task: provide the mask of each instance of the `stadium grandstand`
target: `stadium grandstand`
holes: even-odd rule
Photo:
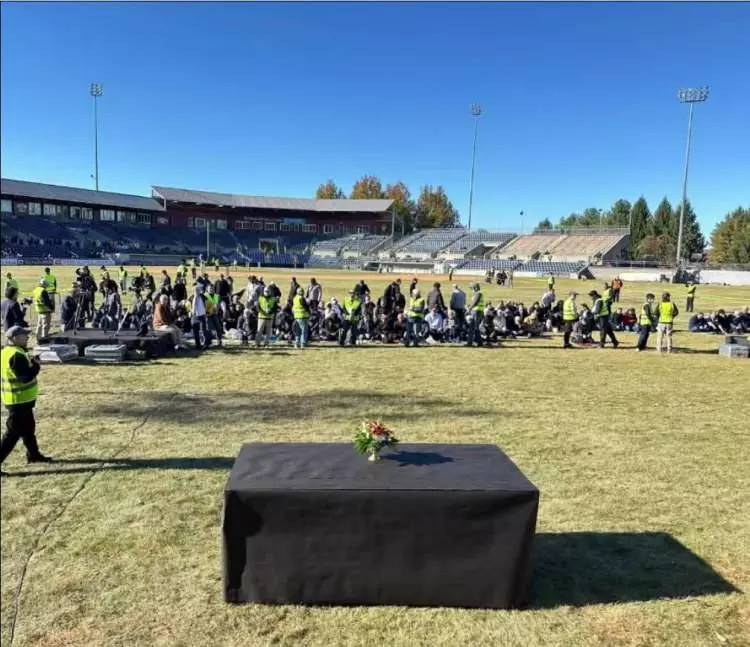
[[[489,254],[492,258],[542,261],[583,262],[590,264],[600,264],[604,262],[620,260],[627,251],[629,242],[629,231],[625,229],[581,229],[562,230],[538,230],[531,234],[519,237],[505,245],[494,250]]]

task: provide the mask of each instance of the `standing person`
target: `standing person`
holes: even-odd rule
[[[2,316],[2,329],[6,332],[15,326],[28,327],[24,318],[25,314],[23,309],[17,298],[17,289],[13,287],[7,287],[5,294],[5,298],[0,305]]]
[[[509,268],[507,276],[508,287],[513,289],[514,270]]]
[[[568,298],[563,303],[564,344],[562,348],[571,348],[573,347],[570,341],[571,335],[573,331],[573,327],[575,323],[579,318],[576,301],[577,292],[571,291]]]
[[[305,297],[311,309],[315,309],[322,305],[323,301],[323,297],[322,286],[318,283],[314,277],[312,277],[308,286]]]
[[[308,345],[310,311],[310,306],[304,295],[304,289],[299,286],[293,300],[292,309],[294,320],[293,331],[294,329],[295,347],[302,348]]]
[[[614,302],[620,302],[620,292],[623,286],[623,282],[618,274],[612,282],[612,293]]]
[[[185,280],[184,275],[178,272],[175,278],[175,282],[172,291],[172,296],[175,302],[179,303],[187,299],[187,288]]]
[[[610,316],[611,312],[610,307],[610,301],[601,296],[594,290],[588,293],[594,302],[592,312],[594,319],[598,322],[600,334],[600,347],[605,348],[606,338],[609,337],[614,348],[618,347],[619,343],[615,336],[611,325]]]
[[[550,292],[554,291],[555,283],[555,278],[553,274],[551,273],[550,272],[547,280],[548,290]]]
[[[454,284],[450,299],[450,310],[453,312],[455,325],[455,340],[460,341],[462,337],[465,326],[466,318],[466,293],[460,288],[458,284]]]
[[[466,346],[471,347],[475,342],[477,346],[482,346],[483,343],[480,332],[480,325],[484,316],[484,297],[480,290],[480,283],[473,283],[473,289],[472,300],[468,309],[470,318],[467,342]]]
[[[418,284],[418,279],[417,277],[413,277],[410,284],[409,291],[409,295],[413,294],[413,291],[417,288]]]
[[[686,310],[686,312],[694,312],[694,302],[697,286],[694,281],[690,281],[687,285]]]
[[[52,462],[51,458],[43,455],[39,449],[35,433],[35,421],[33,409],[38,395],[37,377],[40,371],[40,365],[37,359],[28,355],[27,346],[30,329],[19,326],[13,326],[6,333],[9,343],[0,354],[0,370],[2,393],[2,403],[7,408],[6,431],[0,442],[0,463],[1,465],[21,438],[26,448],[27,460],[30,463],[41,462]]]
[[[207,311],[205,299],[203,293],[203,287],[200,283],[196,283],[194,287],[194,292],[192,296],[191,321],[195,345],[197,351],[207,347],[209,342],[209,335],[207,327]],[[203,341],[200,340],[202,335]]]
[[[54,312],[56,301],[57,285],[57,281],[56,277],[52,274],[49,267],[44,267],[44,274],[42,278],[45,287],[50,297],[52,304],[52,308]]]
[[[661,355],[663,341],[666,340],[666,352],[671,354],[672,346],[672,338],[674,318],[679,314],[677,307],[671,300],[670,294],[666,292],[662,294],[662,299],[657,309],[658,315],[657,338],[657,350]]]
[[[653,305],[656,296],[649,292],[646,296],[646,302],[642,305],[638,321],[640,328],[636,351],[639,352],[646,349],[651,330],[656,319]]]
[[[205,298],[208,329],[214,332],[217,339],[218,348],[221,348],[223,344],[222,340],[223,336],[223,326],[221,318],[220,298],[216,293],[213,285],[209,284]]]
[[[46,339],[49,334],[50,329],[52,312],[54,311],[54,306],[45,287],[45,280],[41,279],[38,286],[32,291],[32,296],[37,317],[36,336],[38,340]]]
[[[342,326],[339,335],[339,343],[342,347],[345,343],[348,331],[351,346],[356,345],[359,323],[361,316],[362,304],[361,300],[357,297],[355,290],[349,290],[349,296],[344,300],[343,305],[344,313]]]
[[[287,303],[292,306],[294,298],[295,297],[300,286],[295,277],[293,276],[291,280],[290,286],[287,299]]]
[[[118,273],[118,280],[120,291],[123,295],[127,292],[129,285],[128,276],[128,272],[123,265],[120,265]]]
[[[412,293],[409,304],[409,309],[407,313],[407,326],[404,344],[407,348],[412,342],[415,347],[419,346],[419,338],[423,321],[424,320],[426,307],[425,300],[421,295],[419,289],[415,289]]]
[[[171,278],[168,273],[166,269],[161,271],[162,275],[160,289],[160,295],[164,295],[171,296],[172,292],[172,285]]]
[[[219,279],[215,280],[214,289],[220,301],[224,303],[226,307],[230,304],[232,293],[232,282],[223,273],[220,273]]]
[[[454,271],[454,267],[455,266],[451,265],[449,267],[448,277],[449,279],[449,283],[452,282],[453,275]]]
[[[270,286],[263,288],[263,292],[258,299],[257,304],[258,313],[257,322],[256,347],[260,347],[262,342],[267,347],[273,334],[273,324],[278,308],[278,299],[273,293]]]
[[[613,293],[611,285],[612,284],[604,283],[603,288],[603,292],[601,298],[607,303],[608,309],[611,313],[611,308],[613,300]]]
[[[5,293],[9,287],[16,288],[18,298],[20,298],[20,294],[21,294],[19,285],[18,280],[14,279],[11,272],[7,272],[6,275],[5,282],[3,290]]]
[[[433,284],[433,289],[428,293],[427,300],[427,306],[430,311],[435,307],[437,307],[440,313],[444,313],[446,309],[445,304],[441,290],[441,285],[438,281]]]

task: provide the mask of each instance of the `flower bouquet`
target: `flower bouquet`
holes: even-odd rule
[[[357,452],[361,454],[369,454],[368,461],[374,461],[380,460],[380,453],[384,447],[394,447],[399,441],[393,434],[393,432],[387,428],[379,421],[363,421],[360,429],[354,437],[354,446]]]

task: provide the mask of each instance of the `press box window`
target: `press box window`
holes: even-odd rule
[[[13,209],[12,208],[12,201],[8,199],[2,199],[0,202],[0,211],[3,213],[12,213]]]
[[[42,211],[41,207],[41,203],[31,202],[28,205],[28,215],[41,215]]]
[[[115,211],[108,209],[100,209],[100,221],[111,222],[115,222]]]
[[[93,212],[93,208],[87,207],[82,207],[81,210],[81,218],[84,220],[89,220],[89,221],[93,220],[94,216]]]

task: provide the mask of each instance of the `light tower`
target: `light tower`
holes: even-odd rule
[[[474,186],[475,164],[478,123],[479,118],[482,113],[481,105],[477,104],[471,104],[471,114],[475,117],[472,159],[470,187],[469,205],[468,224],[468,230],[471,231],[471,225],[473,201],[473,190]]]
[[[694,88],[681,89],[677,92],[680,103],[689,103],[688,134],[686,148],[684,177],[683,184],[682,203],[680,215],[676,255],[676,261],[678,268],[681,263],[684,219],[687,197],[687,186],[691,140],[693,109],[693,105],[699,102],[703,102],[708,98],[709,90],[708,86],[700,88]]]
[[[93,98],[94,108],[94,127],[95,161],[95,187],[98,192],[99,189],[98,153],[98,125],[97,98],[103,95],[103,89],[100,83],[91,83],[90,89],[90,93]]]

